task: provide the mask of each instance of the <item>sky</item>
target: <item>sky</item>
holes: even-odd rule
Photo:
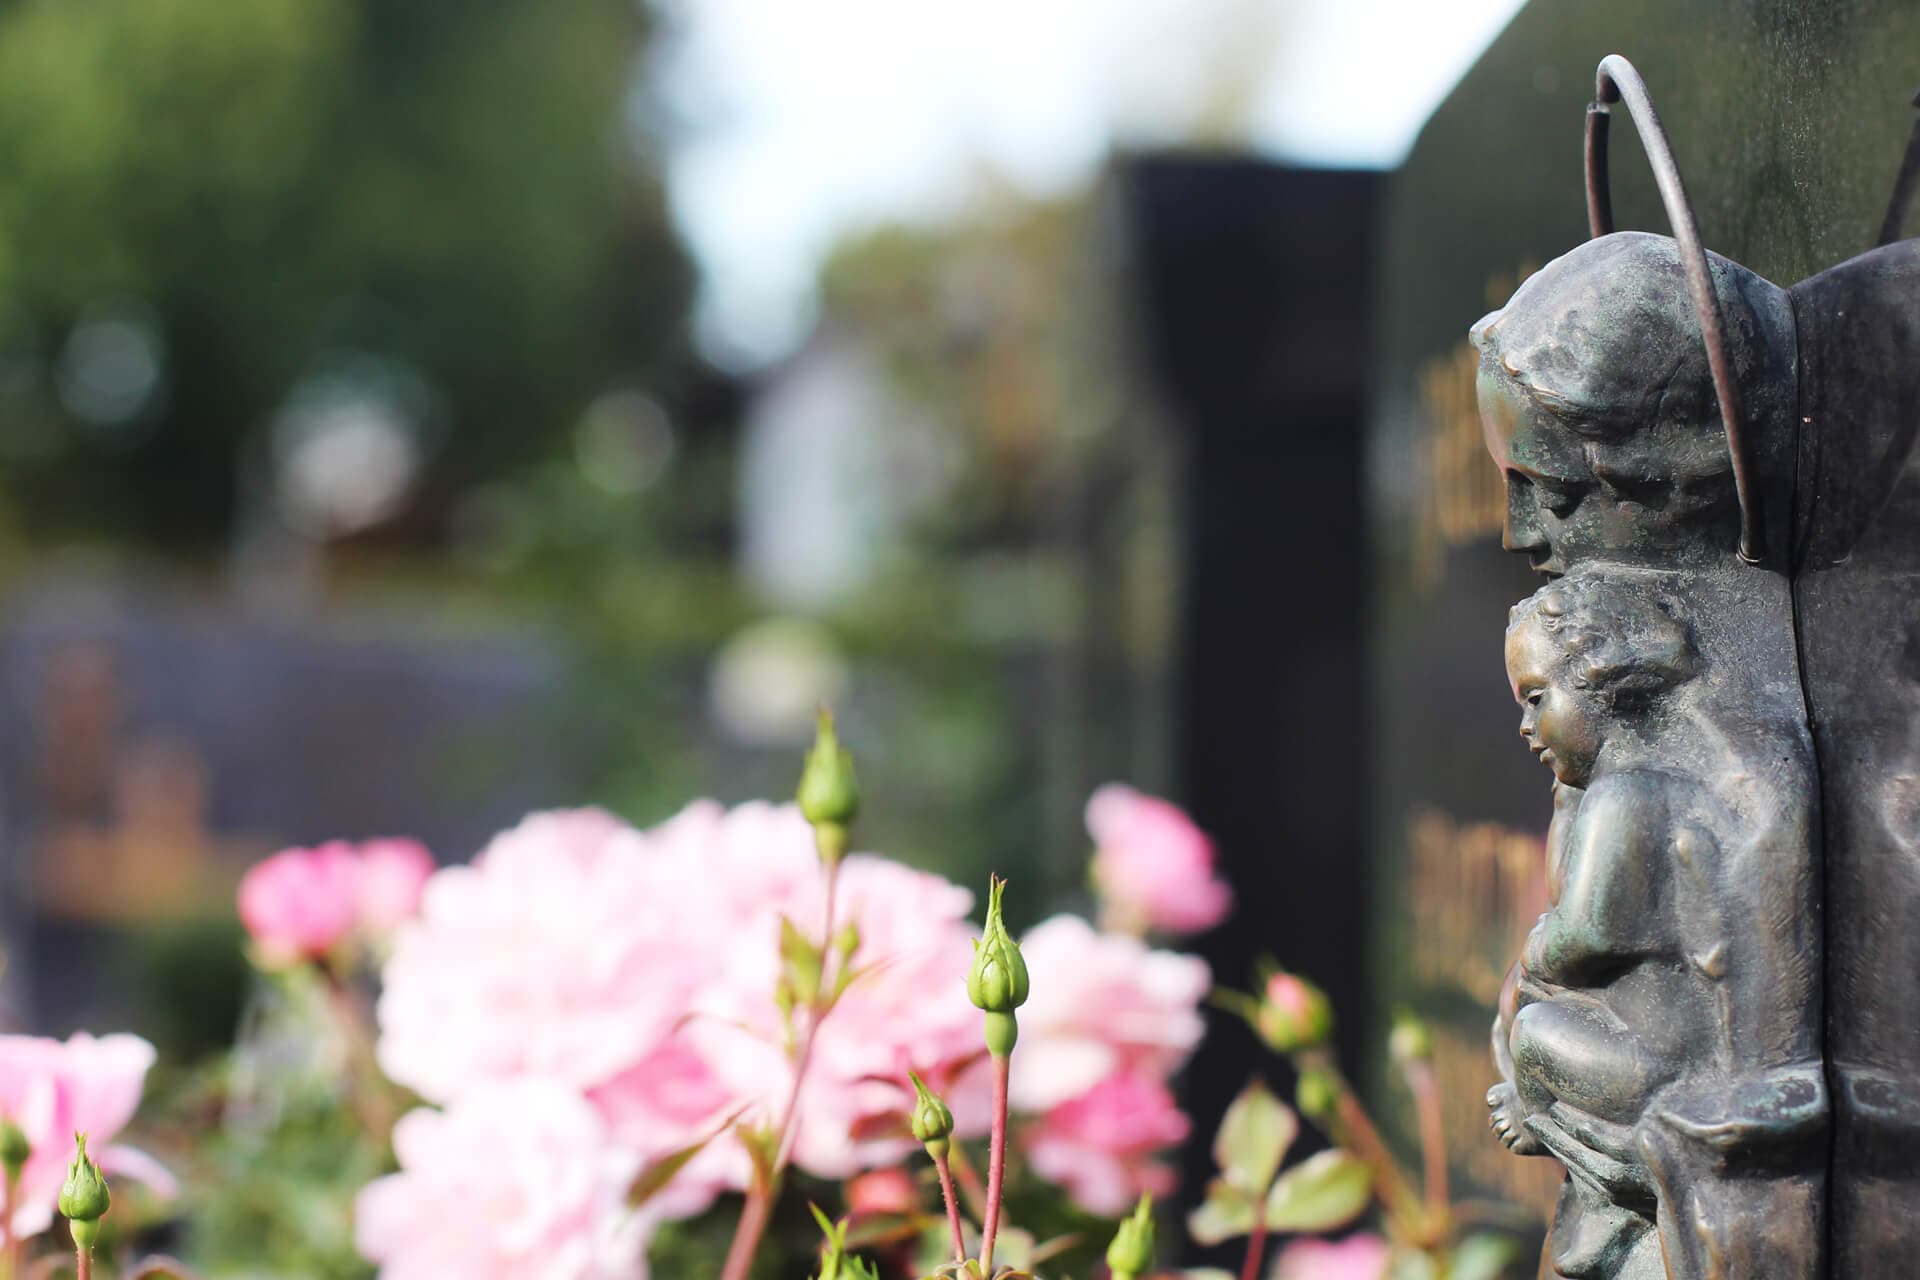
[[[669,120],[668,186],[674,215],[702,271],[699,324],[703,347],[721,363],[743,370],[779,359],[804,337],[812,318],[814,273],[834,242],[850,232],[895,219],[938,220],[958,213],[986,179],[1037,197],[1060,195],[1092,180],[1111,148],[1199,140],[1243,147],[1277,160],[1338,167],[1391,167],[1404,155],[1427,116],[1520,6],[1518,0],[924,0],[661,0],[666,28],[659,84]]]

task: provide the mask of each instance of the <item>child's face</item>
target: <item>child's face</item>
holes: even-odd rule
[[[1521,734],[1531,749],[1564,785],[1584,788],[1589,784],[1596,759],[1604,740],[1602,707],[1592,691],[1574,687],[1567,676],[1564,653],[1556,639],[1544,631],[1532,618],[1507,635],[1506,661],[1513,692],[1522,709]]]

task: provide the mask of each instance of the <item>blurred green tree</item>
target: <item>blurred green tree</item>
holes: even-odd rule
[[[241,463],[291,389],[342,351],[398,363],[428,387],[444,440],[427,489],[444,494],[560,448],[588,400],[625,372],[645,369],[678,343],[690,273],[666,220],[660,183],[636,127],[635,73],[652,28],[634,0],[274,0],[77,0],[59,5],[0,0],[0,485],[7,524],[40,538],[102,533],[187,552],[215,546],[234,522]]]

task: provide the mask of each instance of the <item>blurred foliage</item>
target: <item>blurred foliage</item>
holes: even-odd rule
[[[450,439],[442,480],[456,482],[553,450],[554,436],[615,375],[664,355],[679,336],[688,271],[665,225],[661,191],[629,124],[631,73],[649,24],[631,0],[473,0],[454,9],[425,0],[82,0],[61,4],[0,2],[0,457],[6,460],[8,516],[33,533],[129,535],[193,547],[223,536],[234,514],[237,458],[296,381],[339,351],[366,351],[417,369],[445,401]],[[130,414],[92,421],[58,391],[75,323],[103,305],[135,308],[158,328],[161,382]]]
[[[209,1279],[361,1280],[374,1270],[355,1251],[352,1213],[355,1194],[370,1181],[394,1168],[384,1131],[406,1104],[407,1094],[381,1080],[353,1051],[316,975],[298,971],[257,981],[233,1052],[186,1068],[163,1061],[141,1124],[183,1186],[183,1200],[174,1207],[182,1234],[181,1249]]]
[[[164,1061],[195,1062],[224,1051],[232,1042],[253,972],[244,957],[244,932],[235,918],[224,914],[217,918],[158,923],[135,931],[115,953],[109,982],[113,989],[128,993],[130,1004],[141,1013],[139,1030],[153,1040]]]
[[[985,198],[980,209],[945,226],[892,225],[847,240],[833,252],[822,273],[823,329],[849,334],[878,353],[888,388],[917,413],[931,415],[963,462],[945,502],[927,513],[922,532],[942,543],[964,547],[999,540],[1026,546],[1068,477],[1066,448],[1090,407],[1069,400],[1071,340],[1087,326],[1074,310],[1087,299],[1074,287],[1090,231],[1090,203],[1078,197],[1039,203],[1001,193]]]

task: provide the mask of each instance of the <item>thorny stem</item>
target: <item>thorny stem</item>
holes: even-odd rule
[[[1428,1213],[1436,1226],[1446,1221],[1449,1211],[1448,1169],[1443,1122],[1435,1074],[1431,1062],[1413,1061],[1405,1064],[1404,1075],[1415,1104],[1423,1161],[1423,1179]]]
[[[939,1177],[953,1244],[955,1261],[963,1264],[966,1260],[965,1238],[956,1195],[950,1161],[945,1154],[934,1156],[934,1161]]]
[[[1424,1242],[1431,1232],[1432,1224],[1425,1222],[1420,1203],[1399,1166],[1388,1150],[1349,1082],[1334,1069],[1333,1074],[1338,1086],[1337,1100],[1331,1128],[1334,1139],[1373,1170],[1376,1188],[1384,1207]]]
[[[990,1277],[993,1273],[993,1256],[999,1224],[1005,1171],[1008,1118],[1008,1095],[1010,1071],[1010,1055],[996,1055],[991,1059],[993,1068],[992,1116],[987,1191],[980,1260],[983,1274]]]
[[[1268,1230],[1264,1217],[1265,1201],[1263,1197],[1256,1209],[1257,1215],[1248,1242],[1247,1250],[1241,1274],[1241,1280],[1258,1280],[1262,1258],[1267,1240]]]
[[[960,1191],[967,1202],[969,1209],[976,1220],[984,1221],[986,1198],[985,1188],[964,1147],[957,1142],[952,1145],[950,1157]]]
[[[4,1192],[0,1194],[0,1256],[4,1256],[6,1280],[18,1280],[20,1272],[20,1241],[13,1229],[19,1176],[9,1172],[4,1179]]]
[[[817,1031],[828,1010],[828,993],[832,992],[837,976],[830,971],[840,860],[828,858],[819,989],[806,1011],[806,1024],[796,1052],[791,1085],[782,1115],[774,1160],[764,1179],[757,1177],[750,1188],[721,1273],[721,1280],[745,1280],[769,1221],[775,1197],[797,1141],[799,1103],[804,1080],[812,1058]]]

